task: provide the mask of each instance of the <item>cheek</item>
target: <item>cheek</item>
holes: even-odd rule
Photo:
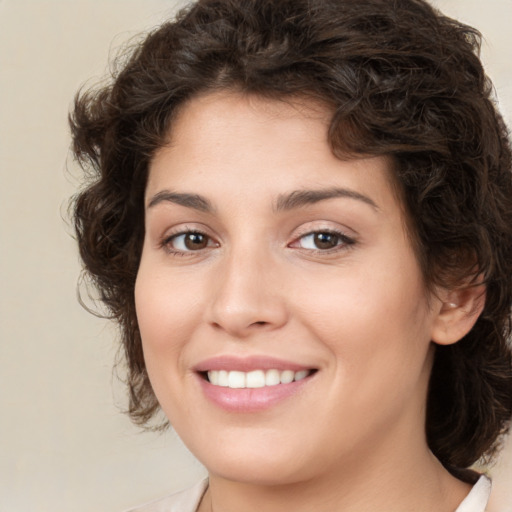
[[[194,323],[194,295],[190,287],[182,287],[163,272],[152,272],[153,265],[142,260],[135,286],[135,301],[137,318],[141,336],[145,360],[149,372],[154,367],[158,367],[165,362],[173,361],[177,363],[182,348]]]
[[[162,272],[154,272],[154,265],[143,260],[138,273],[135,289],[135,301],[137,318],[141,336],[144,360],[152,388],[161,406],[171,423],[179,422],[180,418],[175,418],[175,412],[186,406],[184,395],[181,391],[183,382],[189,377],[184,360],[187,343],[195,321],[193,302],[194,295],[188,287],[180,288],[174,279],[171,279]]]
[[[331,352],[338,364],[354,373],[377,376],[393,378],[393,373],[403,375],[410,371],[420,373],[430,344],[430,315],[422,281],[417,268],[410,262],[395,265],[383,265],[381,269],[375,264],[365,267],[363,271],[331,273],[330,279],[311,279],[307,293],[298,289],[294,295],[296,308],[300,311],[298,315],[315,335]]]

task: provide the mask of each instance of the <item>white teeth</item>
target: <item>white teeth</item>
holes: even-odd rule
[[[219,371],[209,371],[208,374],[208,379],[211,384],[215,385],[219,385]]]
[[[259,388],[265,386],[265,373],[261,370],[257,370],[246,373],[246,388]]]
[[[218,385],[220,386],[227,387],[229,384],[228,372],[224,370],[220,370],[218,373]]]
[[[246,386],[246,375],[244,372],[236,371],[230,371],[228,374],[228,386],[231,388],[245,388]]]
[[[277,370],[273,369],[266,371],[265,378],[265,385],[268,386],[272,386],[280,384],[280,372]]]
[[[295,374],[294,380],[297,381],[301,380],[308,376],[309,375],[309,371],[308,370],[305,370],[297,372]]]
[[[280,371],[276,369],[271,369],[266,371],[262,370],[256,370],[248,372],[219,370],[213,370],[207,372],[209,382],[216,386],[227,387],[235,389],[248,388],[259,388],[267,386],[274,386],[280,384],[286,384],[306,378],[311,372],[308,370],[303,370],[296,372],[289,370]]]
[[[283,384],[285,384],[293,382],[294,378],[294,372],[290,370],[286,370],[282,372],[281,373],[280,378],[280,382]]]

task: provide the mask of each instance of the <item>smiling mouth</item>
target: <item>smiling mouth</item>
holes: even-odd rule
[[[206,372],[202,372],[203,378],[214,386],[236,389],[271,387],[303,380],[317,371],[313,369],[296,371],[290,370],[284,370],[270,369],[268,370],[255,370],[247,372],[239,371],[213,370]]]

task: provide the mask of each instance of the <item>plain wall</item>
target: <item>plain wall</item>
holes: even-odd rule
[[[115,329],[106,322],[89,315],[80,307],[76,298],[76,283],[81,270],[70,228],[65,221],[67,199],[77,188],[77,169],[68,156],[69,137],[66,117],[75,91],[87,80],[99,78],[106,72],[109,53],[140,31],[151,28],[171,14],[177,2],[160,0],[0,0],[0,262],[0,512],[115,512],[189,485],[205,473],[172,432],[162,435],[138,433],[115,405],[124,403],[124,390],[111,371],[117,349]],[[512,123],[512,36],[509,26],[512,15],[512,0],[436,0],[444,11],[480,28],[486,37],[483,55],[489,74],[493,77],[504,115]],[[512,446],[508,447],[494,470],[497,499],[512,503]]]

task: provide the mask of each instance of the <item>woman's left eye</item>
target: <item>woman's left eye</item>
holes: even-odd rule
[[[294,247],[298,247],[304,249],[319,251],[327,251],[342,246],[353,245],[354,240],[341,233],[330,231],[315,231],[304,235],[297,239],[292,245]]]

